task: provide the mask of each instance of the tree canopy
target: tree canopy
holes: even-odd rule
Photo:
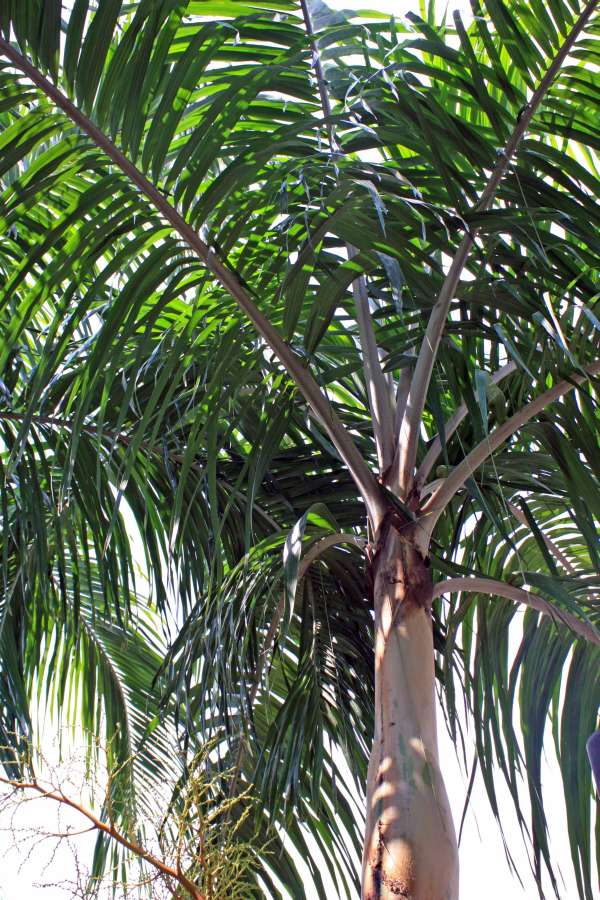
[[[0,617],[0,744],[32,736],[34,704],[47,701],[67,720],[110,738],[116,761],[132,759],[120,815],[139,828],[159,789],[185,776],[185,762],[213,735],[221,736],[219,766],[236,768],[239,785],[255,784],[264,802],[253,826],[278,825],[279,845],[259,872],[267,891],[307,897],[294,859],[307,861],[318,897],[327,896],[313,840],[343,896],[355,897],[364,815],[362,807],[373,726],[373,603],[364,560],[369,551],[365,501],[387,468],[401,413],[420,398],[409,388],[431,315],[460,242],[470,243],[423,395],[415,446],[418,490],[431,527],[430,563],[438,592],[433,608],[437,682],[446,720],[460,752],[480,767],[495,816],[497,779],[507,783],[540,891],[543,876],[560,896],[548,840],[541,779],[543,742],[554,742],[562,773],[573,865],[581,898],[593,897],[594,803],[585,747],[599,710],[600,546],[598,202],[600,24],[594,7],[574,0],[473,0],[473,19],[439,16],[432,2],[396,21],[375,13],[333,12],[318,0],[309,3],[315,35],[309,33],[300,3],[221,0],[76,0],[69,10],[59,0],[5,0],[0,10],[0,512],[2,523]],[[531,98],[583,12],[586,20],[531,117]],[[504,160],[505,148],[524,116],[528,127],[513,158]],[[495,169],[501,174],[490,204],[480,202]],[[100,843],[95,866],[104,866],[110,846]],[[405,517],[415,509],[393,497]]]

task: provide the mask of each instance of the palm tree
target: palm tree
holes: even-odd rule
[[[375,14],[334,13],[318,0],[76,0],[68,11],[58,0],[4,0],[0,14],[1,317],[2,691],[0,706],[5,737],[31,733],[30,697],[45,691],[71,720],[121,738],[117,758],[143,747],[120,815],[139,825],[167,766],[185,775],[185,755],[214,734],[221,735],[220,765],[234,767],[234,785],[255,785],[264,801],[254,827],[276,827],[278,845],[259,871],[263,891],[326,897],[319,858],[345,896],[357,896],[356,855],[362,853],[362,897],[458,898],[458,854],[436,737],[436,690],[457,747],[471,747],[497,818],[496,778],[507,783],[539,888],[560,893],[549,845],[541,781],[543,742],[554,741],[564,782],[570,846],[579,895],[592,898],[592,786],[584,749],[600,704],[599,605],[598,300],[598,3],[474,1],[472,22],[439,20],[432,4],[400,23]],[[295,863],[303,856],[315,883],[306,892]],[[184,750],[173,758],[171,729],[177,730]],[[154,624],[146,636],[146,591]]]

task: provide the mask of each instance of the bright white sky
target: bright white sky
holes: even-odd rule
[[[537,895],[528,867],[511,801],[499,775],[497,786],[506,837],[525,883],[524,889],[509,870],[499,830],[491,812],[480,775],[477,775],[461,843],[461,879],[460,900],[479,900],[483,896],[488,900],[533,900]],[[0,900],[60,900],[61,896],[68,897],[59,888],[60,881],[73,878],[73,853],[67,847],[59,847],[52,860],[52,844],[33,849],[29,856],[30,845],[12,849],[13,838],[2,830],[9,823],[0,822]],[[548,738],[548,759],[543,771],[546,807],[554,841],[555,863],[565,879],[564,898],[574,898],[576,894],[572,875],[561,784],[550,735]],[[440,756],[457,828],[460,820],[466,793],[467,777],[459,765],[455,749],[448,736],[440,713],[439,720]],[[42,825],[48,831],[58,830],[55,810],[48,801],[37,800],[24,806],[15,821],[18,828]],[[398,19],[409,10],[419,11],[419,3],[399,0],[327,0],[331,7],[343,9],[365,9],[371,7],[394,14]],[[93,836],[88,834],[73,840],[82,863],[89,858],[93,845]],[[471,17],[469,0],[457,0],[448,3],[449,13],[458,8],[466,21]],[[74,813],[68,815],[63,812],[62,827],[80,828],[85,826]],[[337,892],[332,884],[330,900],[335,900]]]

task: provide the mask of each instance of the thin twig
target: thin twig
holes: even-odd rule
[[[130,851],[140,859],[144,860],[163,875],[175,880],[196,900],[205,900],[204,896],[193,883],[182,873],[177,871],[141,846],[117,831],[113,824],[108,825],[83,806],[65,795],[62,791],[48,790],[35,781],[29,782],[12,780],[0,775],[0,783],[18,789],[34,791],[42,797],[74,809],[91,822],[93,828],[105,834]]]

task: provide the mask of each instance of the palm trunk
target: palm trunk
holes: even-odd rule
[[[458,900],[458,852],[450,808],[438,761],[435,707],[433,639],[430,610],[432,591],[431,575],[427,565],[405,530],[398,531],[385,520],[371,566],[375,613],[375,734],[368,775],[366,836],[363,859],[362,900]]]

